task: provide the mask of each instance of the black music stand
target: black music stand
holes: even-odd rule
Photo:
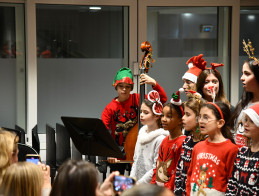
[[[81,154],[88,155],[88,160],[90,160],[90,155],[95,156],[114,157],[119,158],[123,158],[123,154],[107,129],[101,120],[97,118],[90,118],[70,117],[61,117],[62,120],[70,135],[74,143],[74,144]]]

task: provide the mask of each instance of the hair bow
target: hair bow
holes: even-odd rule
[[[161,115],[162,114],[163,106],[161,102],[160,101],[160,97],[158,92],[154,90],[153,90],[149,92],[148,95],[148,100],[152,102],[153,102],[152,110],[154,114],[159,115]]]

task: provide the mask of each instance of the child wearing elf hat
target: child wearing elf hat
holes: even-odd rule
[[[188,90],[196,90],[196,87],[197,79],[202,71],[206,68],[206,66],[207,62],[203,59],[203,54],[201,54],[197,56],[194,56],[187,61],[186,64],[187,64],[189,68],[187,72],[184,74],[182,78],[184,82],[183,88],[185,92],[188,96],[189,93]]]
[[[170,103],[166,103],[163,108],[161,119],[163,129],[169,132],[169,136],[165,137],[161,144],[159,148],[159,155],[156,163],[156,167],[154,170],[153,176],[151,184],[155,184],[166,187],[174,191],[175,183],[175,177],[177,162],[180,156],[182,149],[182,145],[184,140],[186,136],[182,134],[182,119],[184,112],[182,106],[182,102],[180,98],[180,91],[175,92],[177,93],[173,93]]]
[[[259,104],[256,104],[243,111],[244,115],[243,116],[242,121],[244,128],[244,132],[245,136],[251,140],[251,145],[245,146],[240,148],[235,161],[232,173],[232,175],[229,180],[227,188],[226,195],[259,195]]]
[[[130,130],[137,122],[138,111],[139,103],[139,94],[135,93],[132,94],[130,93],[133,89],[133,76],[131,71],[129,68],[123,67],[116,74],[114,78],[113,85],[118,94],[118,96],[113,99],[105,108],[102,113],[101,118],[107,129],[111,131],[111,134],[119,146],[123,146],[124,140],[127,134]],[[140,84],[151,84],[153,89],[159,93],[161,102],[164,103],[168,100],[165,92],[163,88],[152,78],[145,74],[140,74]],[[117,162],[117,158],[108,158],[108,162],[113,163]],[[117,164],[111,164],[111,170],[116,170]],[[119,170],[123,175],[124,169]]]

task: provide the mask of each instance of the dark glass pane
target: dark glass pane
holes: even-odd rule
[[[37,5],[37,35],[38,57],[47,58],[123,58],[123,7],[97,7],[100,9],[94,9],[90,6],[76,6],[54,5]]]

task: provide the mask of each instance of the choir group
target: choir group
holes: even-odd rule
[[[133,77],[129,68],[121,68],[115,76],[113,84],[118,94],[105,108],[102,114],[102,120],[119,146],[123,147],[125,138],[137,121],[138,106],[140,106],[140,121],[142,125],[138,133],[130,176],[136,178],[138,184],[149,183],[165,187],[173,191],[175,195],[259,195],[259,84],[259,62],[254,56],[254,49],[250,41],[246,44],[244,40],[244,50],[250,58],[243,63],[241,80],[243,85],[243,94],[236,107],[232,106],[225,95],[221,75],[217,69],[225,65],[218,63],[211,63],[209,67],[202,54],[190,58],[187,62],[189,69],[182,77],[183,87],[173,93],[171,100],[166,103],[167,97],[163,88],[152,78],[145,74],[140,75],[140,82],[152,85],[153,90],[146,95],[146,99],[139,104],[139,94],[129,94],[133,88]],[[118,170],[123,175],[125,168],[125,164],[120,164],[118,159],[110,157],[108,159],[112,170]],[[183,103],[180,97],[184,91],[189,99]]]

